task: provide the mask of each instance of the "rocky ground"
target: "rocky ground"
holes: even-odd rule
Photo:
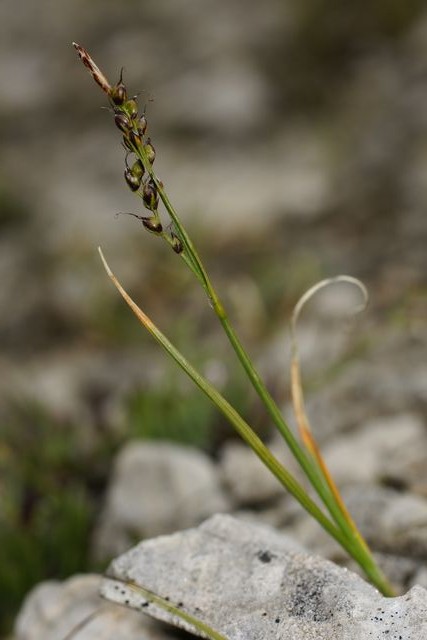
[[[257,404],[242,384],[208,306],[181,264],[131,219],[113,217],[117,211],[137,211],[139,205],[123,183],[123,154],[103,98],[75,56],[71,40],[81,41],[113,79],[124,64],[126,83],[145,100],[159,176],[199,245],[238,329],[287,416],[291,417],[289,398],[289,316],[298,297],[318,279],[345,272],[363,279],[371,294],[370,304],[363,317],[348,322],[347,313],[356,300],[343,284],[320,295],[301,317],[299,336],[308,412],[326,457],[352,511],[387,571],[403,592],[416,583],[426,587],[427,325],[427,226],[424,218],[427,199],[427,13],[419,1],[393,7],[384,0],[369,12],[324,2],[272,1],[249,8],[239,0],[129,3],[92,2],[87,6],[43,0],[32,6],[4,0],[0,8],[1,131],[0,216],[0,438],[0,467],[8,490],[0,489],[0,540],[4,555],[5,630],[25,591],[44,578],[61,579],[81,571],[98,570],[138,540],[195,525],[218,510],[276,526],[305,548],[342,564],[347,560],[289,500],[215,414],[193,394],[124,309],[102,271],[95,250],[100,243],[123,281],[161,326],[241,408],[283,459],[288,455]],[[141,441],[141,437],[180,440],[180,445]],[[30,640],[30,636],[18,626],[18,640]]]
[[[17,622],[18,637],[32,640],[42,636],[50,640],[77,634],[86,639],[106,637],[163,639],[182,636],[179,632],[148,619],[146,615],[204,637],[236,639],[291,638],[295,640],[358,640],[365,637],[422,640],[426,631],[427,591],[418,585],[401,597],[385,598],[355,574],[321,558],[304,553],[294,540],[268,527],[217,514],[198,528],[141,543],[114,561],[102,581],[95,575],[77,576],[62,584],[46,583],[37,587],[27,599]],[[99,591],[110,603],[101,606],[95,599]],[[200,620],[209,627],[199,627]],[[128,608],[114,607],[111,602]]]

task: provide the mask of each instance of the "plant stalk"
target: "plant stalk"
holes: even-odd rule
[[[140,158],[157,187],[159,195],[168,213],[174,224],[186,250],[185,255],[187,263],[200,281],[221,324],[237,356],[251,383],[264,405],[268,413],[312,485],[351,547],[355,546],[359,549],[357,561],[376,586],[386,595],[393,595],[394,591],[373,558],[368,546],[351,519],[347,520],[345,512],[317,466],[309,457],[296,438],[284,419],[280,410],[267,388],[242,344],[230,322],[225,309],[204,267],[200,257],[192,241],[167,195],[161,182],[157,177],[150,163],[142,146],[134,146],[135,152]]]
[[[392,595],[391,588],[370,555],[366,548],[361,547],[357,538],[348,536],[329,519],[309,496],[298,482],[276,458],[232,405],[220,394],[218,390],[191,365],[183,355],[166,337],[138,306],[125,290],[112,272],[105,259],[100,248],[99,251],[107,273],[124,299],[141,323],[164,349],[225,416],[244,440],[285,488],[290,492],[306,511],[310,513],[319,523],[355,560],[366,572],[373,584],[386,595]]]

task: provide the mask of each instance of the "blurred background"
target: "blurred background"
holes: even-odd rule
[[[305,311],[299,332],[310,413],[320,440],[349,432],[366,419],[410,413],[425,424],[427,368],[426,330],[427,292],[427,11],[422,0],[378,0],[368,5],[327,0],[267,0],[263,3],[223,0],[38,1],[2,0],[0,7],[0,128],[1,132],[0,213],[0,599],[3,632],[7,632],[24,595],[37,581],[105,567],[93,551],[115,454],[131,439],[169,440],[198,447],[215,461],[232,434],[225,423],[141,329],[107,279],[95,249],[100,244],[117,276],[158,325],[247,416],[263,436],[270,436],[270,425],[239,372],[235,359],[202,293],[178,257],[130,217],[114,217],[118,211],[140,212],[140,204],[123,181],[124,153],[105,100],[70,46],[73,39],[85,46],[111,81],[117,80],[122,66],[127,87],[146,106],[150,132],[157,153],[156,170],[205,260],[240,335],[285,411],[289,413],[289,318],[296,300],[317,280],[344,272],[363,279],[372,298],[364,317],[350,323],[345,318],[358,296],[343,285],[325,292]]]

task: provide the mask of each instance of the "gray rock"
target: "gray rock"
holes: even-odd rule
[[[375,552],[374,557],[388,579],[393,584],[400,594],[404,593],[410,587],[417,585],[427,587],[418,580],[414,581],[414,577],[420,567],[420,559],[396,555]]]
[[[300,640],[356,640],[388,638],[395,640],[399,638],[424,639],[427,633],[427,593],[422,587],[415,587],[403,597],[385,598],[357,575],[319,558],[288,551],[279,533],[265,527],[243,523],[228,516],[215,516],[196,529],[144,542],[114,561],[109,568],[109,577],[102,583],[102,594],[108,599],[139,609],[143,606],[150,615],[196,632],[194,628],[142,597],[137,591],[126,586],[122,581],[132,581],[177,604],[186,612],[199,618],[230,640],[264,640],[268,638]]]
[[[229,510],[229,504],[221,487],[215,466],[205,454],[193,448],[167,443],[134,441],[127,444],[118,455],[115,462],[105,507],[95,534],[93,547],[95,556],[99,558],[108,557],[123,551],[133,543],[136,537],[148,537],[171,532],[177,529],[195,525],[214,513]]]
[[[279,530],[283,531],[284,527],[292,523],[295,518],[301,517],[301,513],[299,508],[299,504],[295,502],[291,496],[287,495],[272,504],[264,505],[260,509],[259,505],[254,505],[253,508],[243,508],[233,512],[234,516],[260,524],[264,524]],[[300,550],[304,550],[304,547],[298,542],[296,544]],[[296,504],[296,515],[292,508]],[[294,535],[296,541],[297,539]]]
[[[278,498],[284,494],[284,488],[248,446],[234,441],[226,443],[221,453],[220,467],[223,477],[235,504],[240,506],[260,504]]]
[[[379,487],[370,487],[368,491],[363,487],[353,487],[347,491],[343,492],[344,498],[350,510],[362,533],[374,549],[388,553],[423,559],[427,558],[427,500],[408,493],[401,493],[390,489]]]
[[[44,582],[35,587],[28,595],[17,618],[15,628],[16,640],[63,640],[75,628],[77,640],[167,640],[174,636],[160,627],[146,616],[103,602],[99,596],[100,576],[94,575],[80,575],[71,578],[62,583],[54,581]],[[77,626],[86,621],[77,634]]]
[[[383,481],[392,486],[407,490],[413,493],[427,498],[427,430],[424,429],[422,434],[417,438],[409,439],[400,446],[388,451],[386,456],[382,457],[380,463],[379,472]]]
[[[397,457],[402,457],[402,450],[410,453],[413,449],[426,448],[427,440],[423,422],[416,414],[402,414],[389,417],[377,418],[365,422],[362,427],[356,429],[351,433],[338,436],[322,448],[322,453],[334,479],[339,486],[354,483],[372,482],[387,474],[391,475],[391,465],[387,462],[391,457],[394,461]]]
[[[412,581],[412,585],[419,585],[426,589],[427,589],[427,566],[422,566],[415,574],[413,577]]]
[[[374,551],[402,558],[412,558],[423,562],[427,556],[427,499],[408,493],[403,493],[384,487],[360,485],[346,487],[342,493],[344,501],[366,540]],[[330,559],[342,562],[347,560],[340,546],[332,539],[299,507],[300,515],[293,524],[285,529],[286,533],[300,541],[302,545]]]

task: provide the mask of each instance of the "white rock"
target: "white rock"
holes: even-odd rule
[[[427,444],[423,421],[417,415],[406,413],[389,417],[378,418],[368,421],[361,427],[348,434],[344,434],[336,437],[330,443],[323,446],[322,453],[334,479],[339,486],[352,483],[373,482],[378,479],[382,472],[385,462],[391,456],[396,457],[396,453],[411,447],[419,447],[421,443]]]
[[[426,566],[422,566],[417,572],[414,577],[412,583],[415,585],[420,585],[426,589],[427,589],[427,568]]]
[[[230,640],[263,640],[270,638],[281,640],[362,640],[373,638],[424,640],[427,636],[427,591],[420,587],[415,587],[403,597],[386,598],[356,575],[320,558],[288,551],[280,535],[271,529],[238,521],[229,516],[215,516],[198,528],[144,542],[114,561],[109,568],[110,579],[103,581],[102,594],[109,599],[139,609],[143,606],[150,615],[196,632],[192,626],[142,597],[137,591],[126,586],[122,581],[131,581],[142,586],[180,606],[182,610],[199,618]]]
[[[387,488],[376,486],[354,485],[345,488],[342,492],[344,501],[363,535],[373,550],[383,553],[424,562],[427,556],[427,499],[408,493],[403,493]],[[300,516],[293,525],[286,528],[286,533],[300,541],[307,548],[312,549],[326,557],[341,561],[344,557],[341,547],[322,530],[300,507]]]
[[[380,487],[371,487],[367,490],[363,487],[353,487],[343,492],[344,498],[354,518],[362,532],[374,549],[399,555],[404,555],[425,560],[427,556],[427,500],[419,496]]]
[[[278,481],[248,446],[237,442],[229,442],[224,447],[221,453],[220,466],[226,484],[236,505],[240,506],[259,504],[280,497],[286,491]]]
[[[99,595],[101,577],[96,575],[82,575],[73,577],[62,583],[54,581],[44,582],[35,587],[28,595],[18,616],[15,627],[16,640],[64,640],[71,631],[76,630],[76,640],[133,640],[168,640],[173,636],[157,626],[146,616],[103,602]],[[77,626],[86,621],[77,634]]]
[[[148,537],[173,531],[177,529],[195,525],[214,513],[229,510],[229,504],[221,487],[215,466],[205,454],[193,448],[168,443],[132,441],[123,448],[116,459],[104,509],[94,541],[94,553],[99,558],[122,552],[132,544],[136,537]]]

